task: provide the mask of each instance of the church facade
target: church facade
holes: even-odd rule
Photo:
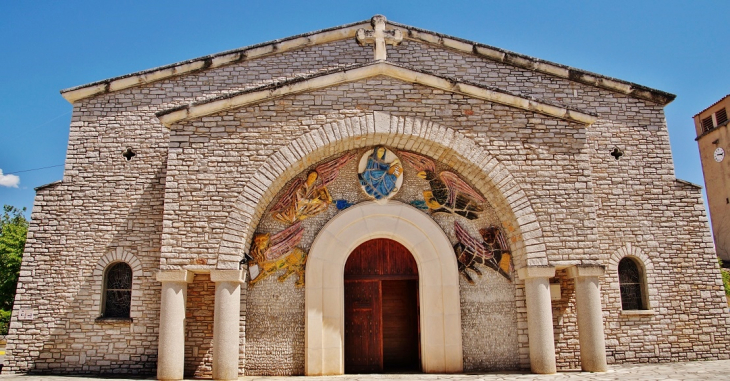
[[[240,375],[316,375],[400,371],[450,373],[526,369],[543,374],[570,369],[605,372],[607,364],[730,359],[730,319],[699,187],[675,178],[663,108],[675,97],[662,91],[385,20],[378,16],[369,20],[221,53],[61,91],[74,108],[63,180],[38,188],[10,328],[4,372],[156,374],[160,380],[192,376],[235,379]]]

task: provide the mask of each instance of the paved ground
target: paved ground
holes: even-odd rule
[[[535,380],[542,381],[565,380],[627,381],[642,380],[730,380],[730,360],[716,361],[677,363],[654,365],[631,365],[611,366],[608,372],[602,373],[567,372],[554,375],[538,375],[519,373],[496,373],[468,375],[403,374],[375,375],[357,375],[322,377],[241,377],[240,381],[337,381],[346,380],[369,381],[381,381],[392,380],[399,381],[412,380],[435,381],[472,381],[483,380],[487,381],[514,380]],[[83,381],[98,380],[98,378],[84,377],[49,376],[0,375],[0,381]],[[120,381],[125,379],[114,378]]]

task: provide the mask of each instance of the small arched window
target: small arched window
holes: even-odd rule
[[[647,310],[647,300],[645,291],[645,278],[642,270],[643,268],[634,258],[625,257],[618,263],[618,270],[622,308],[624,310]]]
[[[130,266],[123,262],[118,262],[110,265],[105,272],[104,289],[104,308],[102,314],[103,318],[130,318],[132,282],[132,270]]]

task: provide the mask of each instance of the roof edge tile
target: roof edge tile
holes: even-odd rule
[[[693,116],[693,118],[698,116],[708,110],[721,102],[727,98],[730,97],[730,94],[728,94],[723,97],[709,106],[705,108]]]
[[[365,20],[261,43],[145,70],[61,90],[61,94],[70,102],[101,94],[141,85],[171,77],[222,66],[271,54],[342,39],[354,36],[358,28],[370,26],[370,20]],[[388,25],[405,30],[404,36],[408,39],[436,45],[474,55],[498,62],[617,92],[636,98],[650,101],[665,106],[677,97],[673,94],[634,83],[513,52],[492,46],[395,22],[389,21]]]
[[[651,101],[665,106],[676,98],[676,95],[660,90],[612,77],[537,58],[457,37],[447,35],[389,21],[390,25],[407,30],[406,38],[433,44],[441,45],[461,51],[466,52],[470,50],[467,46],[471,44],[471,53],[495,61],[568,79],[573,81],[622,93],[638,98]],[[447,43],[448,40],[458,41],[460,45],[452,43]]]
[[[178,75],[186,74],[201,70],[218,67],[267,54],[289,50],[304,46],[327,42],[327,40],[322,41],[321,35],[330,32],[340,31],[344,29],[370,25],[370,21],[366,20],[342,25],[260,43],[230,50],[131,73],[64,89],[59,92],[70,102],[100,94],[119,90],[156,81]],[[339,39],[349,37],[346,33]],[[278,44],[282,46],[278,49],[274,47]],[[111,85],[117,83],[116,89]],[[295,43],[298,39],[299,44]]]

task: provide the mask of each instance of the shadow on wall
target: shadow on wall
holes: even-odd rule
[[[567,276],[566,269],[556,271],[555,278],[551,281],[560,284],[560,299],[552,301],[554,340],[556,352],[558,358],[557,365],[559,371],[581,369],[579,344],[577,328],[577,317],[575,307],[575,281]]]
[[[55,278],[78,276],[79,284],[72,295],[59,295],[64,313],[60,316],[54,316],[54,322],[40,352],[27,361],[32,364],[27,373],[84,374],[113,375],[121,374],[148,375],[156,374],[160,287],[154,275],[159,267],[164,198],[165,160],[154,174],[144,182],[138,181],[129,185],[126,190],[131,197],[140,196],[127,211],[113,210],[102,215],[89,215],[87,219],[80,217],[80,225],[87,225],[92,229],[68,234],[68,240],[81,239],[88,233],[96,245],[84,247],[81,253],[55,256],[54,260],[69,260],[51,271],[49,275]],[[98,261],[105,253],[118,248],[134,254],[142,264],[141,276],[134,274],[130,315],[132,320],[99,320],[103,286],[100,277],[92,275]],[[118,229],[108,241],[100,240],[95,226],[112,226]],[[71,263],[75,258],[96,258],[87,262]],[[141,192],[135,192],[137,185],[145,185]],[[120,190],[107,188],[99,191],[116,192]],[[61,212],[54,217],[60,219],[64,217]],[[79,269],[77,274],[72,273],[70,269]]]

